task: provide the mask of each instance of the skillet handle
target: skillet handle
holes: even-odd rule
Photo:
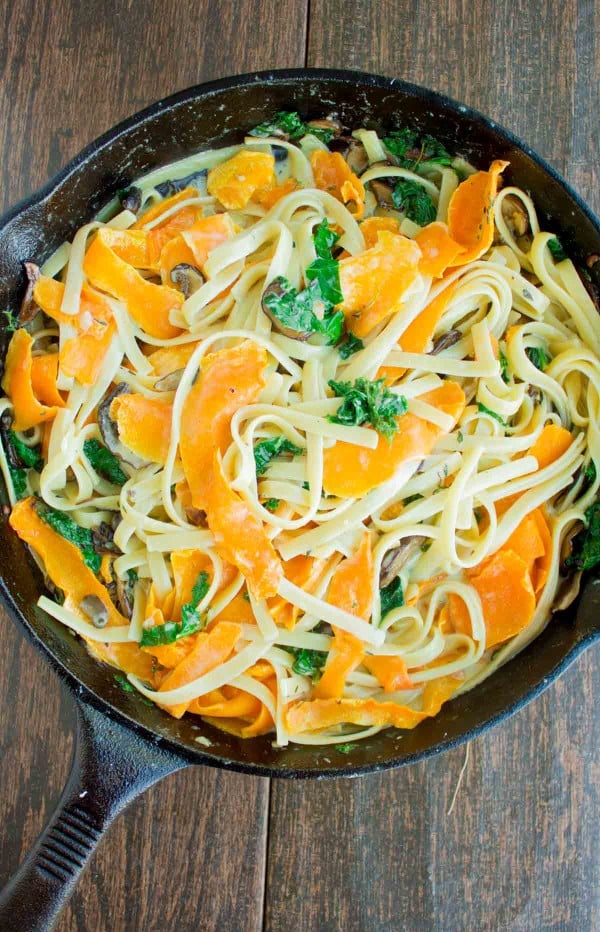
[[[0,931],[5,932],[45,932],[53,928],[62,908],[66,904],[105,831],[120,812],[134,799],[157,781],[187,765],[185,760],[151,743],[95,709],[77,703],[78,719],[72,768],[61,798],[52,817],[21,865],[0,895]]]

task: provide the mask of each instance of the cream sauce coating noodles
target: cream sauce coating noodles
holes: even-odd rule
[[[575,592],[577,571],[592,565],[584,535],[594,526],[600,476],[600,326],[597,308],[554,233],[541,230],[533,201],[520,187],[501,183],[506,162],[476,170],[429,137],[401,131],[385,136],[359,129],[348,135],[332,120],[306,125],[295,114],[279,114],[237,146],[202,152],[145,175],[34,272],[32,303],[11,337],[3,383],[1,465],[13,509],[10,521],[45,573],[52,596],[42,596],[39,607],[85,639],[91,654],[127,675],[127,685],[177,717],[187,713],[244,738],[272,732],[278,745],[351,743],[387,727],[411,728],[506,663],[544,628],[566,584]]]

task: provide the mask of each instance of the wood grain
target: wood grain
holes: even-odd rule
[[[266,928],[272,932],[287,930],[292,919],[297,932],[412,930],[590,930],[599,926],[599,863],[595,833],[599,808],[597,771],[600,724],[592,711],[600,680],[598,651],[581,658],[566,676],[515,718],[474,742],[453,813],[446,816],[464,759],[463,748],[407,770],[350,782],[297,785],[275,781],[272,788],[268,862]],[[541,3],[481,0],[474,5],[452,0],[440,4],[385,0],[370,4],[359,0],[311,0],[308,65],[358,68],[392,75],[438,89],[483,110],[524,138],[570,179],[594,208],[600,207],[597,103],[600,87],[598,46],[600,34],[591,3]]]
[[[197,82],[240,71],[304,64],[306,5],[290,0],[240,0],[215,4],[209,0],[97,1],[88,5],[75,0],[55,0],[51,3],[18,0],[2,6],[0,21],[0,206],[4,208],[40,185],[83,146],[119,120],[159,98]],[[59,924],[59,932],[131,932],[137,930],[259,929],[262,921],[268,782],[196,768],[177,774],[152,790],[121,817],[105,840]],[[49,815],[67,774],[74,720],[70,701],[61,691],[54,675],[4,616],[1,625],[0,682],[0,886],[8,878]]]
[[[137,801],[113,826],[60,923],[60,932],[136,932],[140,930],[256,930],[263,925],[270,930],[441,930],[587,930],[599,927],[599,861],[596,848],[599,724],[591,712],[600,681],[598,653],[583,656],[566,676],[521,714],[473,744],[453,813],[447,814],[465,756],[462,749],[408,770],[348,782],[272,784],[267,868],[266,853],[268,783],[198,768],[175,775]],[[141,2],[58,0],[46,4],[17,0],[3,6],[0,24],[0,199],[4,207],[30,192],[94,137],[133,111],[188,84],[246,70],[304,64],[307,0],[194,0]],[[593,0],[568,0],[534,4],[524,0],[424,3],[414,0],[311,0],[307,65],[353,67],[399,76],[443,91],[485,111],[523,137],[564,173],[597,210],[600,206],[597,103],[600,91],[600,33]],[[0,672],[0,884],[11,873],[52,809],[68,769],[73,721],[72,706],[43,662],[3,616]]]

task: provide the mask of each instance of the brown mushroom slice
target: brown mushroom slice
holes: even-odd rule
[[[154,383],[154,389],[163,392],[176,391],[183,375],[184,369],[180,367],[180,369],[175,370],[160,378]]]
[[[24,261],[23,265],[27,278],[27,287],[21,303],[18,319],[20,324],[24,325],[32,321],[40,309],[34,300],[33,295],[34,287],[40,276],[40,269],[38,265],[29,261]]]
[[[10,409],[5,409],[0,416],[0,436],[2,444],[7,460],[11,467],[18,469],[25,466],[16,452],[14,447],[10,440],[10,432],[13,421],[13,416]]]
[[[436,355],[445,350],[453,346],[461,340],[463,335],[461,331],[457,329],[451,329],[434,340],[433,346],[429,354],[430,355]]]
[[[467,405],[471,403],[477,392],[478,383],[476,379],[467,379],[462,383],[462,388],[465,395],[465,401]]]
[[[109,613],[108,609],[101,599],[96,594],[91,594],[84,597],[80,603],[80,607],[83,612],[90,620],[95,627],[100,628],[104,628],[108,623],[109,617]]]
[[[378,206],[386,208],[394,208],[393,193],[394,188],[386,181],[382,179],[376,179],[370,182],[371,190],[377,202]]]
[[[188,521],[192,524],[199,527],[207,527],[206,516],[206,512],[193,506],[189,506],[184,509]]]
[[[119,395],[131,393],[131,388],[127,383],[121,382],[107,395],[98,408],[98,424],[103,441],[109,450],[120,459],[137,469],[145,465],[146,461],[127,448],[120,440],[117,425],[110,415],[110,408],[113,400]]]
[[[369,166],[369,161],[367,152],[362,142],[352,137],[349,142],[347,150],[344,157],[351,171],[358,175],[362,174]]]
[[[114,542],[114,528],[106,522],[102,522],[91,529],[92,541],[94,549],[98,554],[120,554],[121,551]]]
[[[119,198],[123,210],[128,210],[135,214],[140,210],[142,202],[142,193],[141,189],[135,186],[132,186],[120,193]]]
[[[186,300],[195,292],[205,283],[205,278],[197,267],[189,263],[181,263],[173,267],[170,273],[171,282],[180,290]]]
[[[529,217],[525,208],[521,200],[513,194],[508,194],[503,198],[501,208],[502,216],[508,228],[515,239],[522,237],[531,232]]]
[[[262,310],[271,321],[275,329],[280,333],[288,338],[300,341],[306,341],[311,335],[311,331],[299,331],[285,325],[277,318],[267,305],[265,299],[270,295],[284,296],[287,292],[281,280],[275,278],[267,287],[263,293],[261,301]]]
[[[335,138],[341,135],[343,131],[343,125],[339,120],[331,116],[325,118],[308,121],[307,126],[319,129],[333,132]]]
[[[116,597],[119,609],[126,618],[131,619],[133,612],[133,604],[131,592],[131,587],[127,580],[124,580],[117,576],[116,581]]]
[[[380,588],[384,588],[393,581],[410,558],[415,552],[417,548],[424,544],[427,538],[421,535],[414,535],[404,539],[397,547],[387,551],[383,558],[380,571],[379,584]]]
[[[526,390],[526,394],[531,398],[534,405],[538,405],[541,403],[543,395],[541,389],[536,386],[530,384]]]

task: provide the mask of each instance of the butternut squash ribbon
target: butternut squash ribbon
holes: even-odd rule
[[[18,431],[25,431],[35,426],[53,419],[59,407],[56,403],[51,405],[44,404],[34,391],[34,379],[32,349],[33,339],[25,329],[15,330],[8,347],[2,387],[12,402],[14,411],[13,430]],[[53,394],[44,380],[40,387],[41,375],[38,369],[36,380],[38,392],[42,386],[42,393],[48,398],[49,394]]]
[[[441,428],[409,412],[398,420],[398,430],[390,442],[380,435],[377,447],[373,450],[360,449],[360,470],[355,469],[358,456],[355,444],[339,441],[324,452],[324,463],[323,486],[327,494],[358,499],[392,477],[403,462],[428,455],[444,432]],[[421,400],[450,415],[456,424],[465,407],[465,396],[461,386],[447,379],[440,387],[420,396]]]
[[[339,264],[340,285],[343,298],[342,308],[348,328],[360,339],[369,334],[374,327],[398,309],[403,296],[414,283],[419,275],[420,248],[416,242],[405,237],[382,229],[375,245],[359,254],[341,260]]]
[[[354,555],[342,561],[333,575],[328,589],[327,602],[366,621],[371,617],[373,598],[373,563],[370,532],[364,531],[360,546]],[[334,636],[327,661],[321,678],[314,688],[313,694],[316,699],[339,698],[343,695],[347,677],[364,660],[364,643],[354,636],[334,626]]]
[[[501,160],[495,160],[488,171],[476,172],[460,184],[451,196],[448,208],[448,229],[450,237],[465,250],[455,257],[451,264],[455,267],[464,265],[481,257],[492,245],[494,233],[493,206],[497,191],[500,176],[509,163]]]

